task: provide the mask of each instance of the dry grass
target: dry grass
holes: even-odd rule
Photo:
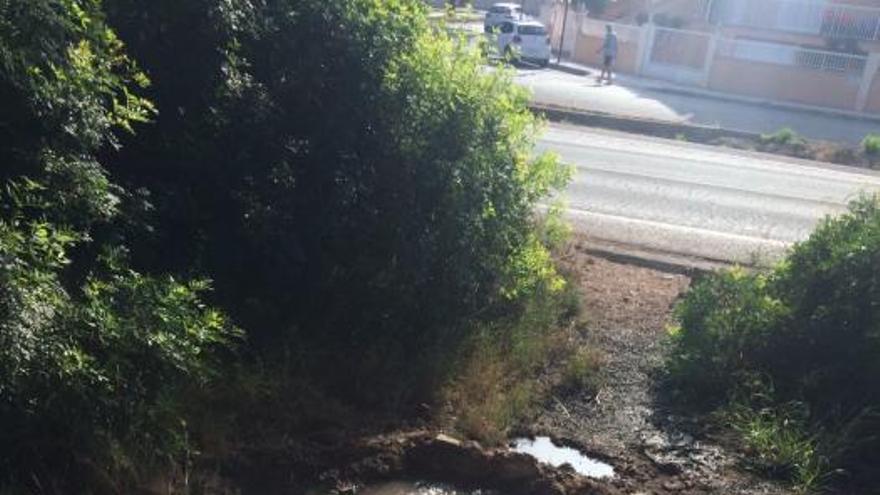
[[[603,365],[604,361],[604,355],[598,350],[591,347],[581,347],[571,354],[564,367],[561,380],[559,386],[562,390],[569,391],[584,390],[597,390],[599,383],[599,372]]]
[[[578,292],[576,284],[569,283],[567,289],[561,293],[541,295],[531,302],[516,316],[492,328],[482,329],[469,344],[455,376],[441,393],[452,423],[460,433],[487,445],[497,445],[506,440],[508,432],[533,416],[552,390],[558,388],[561,380],[569,386],[589,385],[593,383],[601,360],[597,352],[582,348],[576,330],[582,295]]]

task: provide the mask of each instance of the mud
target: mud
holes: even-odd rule
[[[684,416],[667,403],[662,377],[666,330],[674,304],[692,281],[686,274],[617,262],[590,254],[585,246],[574,245],[560,258],[581,288],[586,319],[581,326],[578,344],[598,349],[606,356],[598,390],[552,394],[534,421],[511,436],[549,436],[556,447],[566,447],[614,467],[614,477],[593,479],[576,472],[572,466],[556,462],[559,467],[538,462],[535,458],[506,449],[485,449],[475,443],[427,432],[396,439],[375,440],[373,446],[386,457],[381,461],[367,461],[333,474],[340,487],[351,486],[351,481],[378,478],[395,483],[389,486],[419,488],[411,483],[400,485],[400,479],[441,482],[454,489],[450,493],[472,493],[537,494],[660,495],[673,494],[784,495],[791,493],[785,488],[744,471],[745,459],[731,444],[707,426],[705,418]]]
[[[712,425],[703,418],[684,415],[668,404],[661,373],[666,348],[664,341],[672,307],[692,281],[687,273],[668,272],[656,267],[632,265],[590,254],[586,246],[575,243],[560,259],[582,291],[585,320],[580,325],[574,344],[600,350],[604,357],[598,389],[550,393],[544,406],[533,419],[510,434],[511,446],[492,449],[443,433],[445,425],[419,420],[405,427],[398,423],[379,428],[373,420],[365,431],[329,429],[303,438],[279,438],[274,446],[262,445],[214,463],[216,475],[201,482],[201,493],[258,494],[393,494],[618,495],[714,494],[725,495],[787,495],[790,491],[744,471],[745,459],[725,438],[705,425]],[[614,477],[589,477],[577,472],[571,464],[548,458],[550,465],[512,449],[517,438],[533,438],[548,437],[555,448],[568,447],[574,452],[613,467]],[[548,369],[541,383],[553,382],[553,369]],[[143,493],[170,493],[160,488]]]
[[[606,358],[597,392],[571,394],[550,400],[531,428],[533,434],[545,434],[565,439],[583,451],[602,456],[616,467],[618,476],[608,483],[625,493],[666,494],[670,493],[764,495],[790,493],[784,488],[760,479],[741,469],[744,458],[704,425],[709,424],[701,418],[681,416],[664,401],[668,391],[663,389],[662,370],[666,331],[674,304],[691,283],[688,276],[650,268],[618,263],[588,254],[585,249],[574,246],[563,259],[570,273],[575,273],[583,294],[584,312],[588,318],[581,333],[582,345],[598,348]]]

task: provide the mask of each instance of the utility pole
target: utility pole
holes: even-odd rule
[[[524,16],[525,4],[525,0],[520,0],[520,8],[521,6],[520,13],[520,20],[523,20]]]
[[[561,59],[563,50],[568,13],[570,0],[563,0],[564,4],[564,13],[562,27],[558,49],[558,53],[557,64],[561,63]]]

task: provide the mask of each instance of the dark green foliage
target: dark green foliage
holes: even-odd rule
[[[150,92],[160,111],[155,127],[126,142],[114,171],[133,189],[145,187],[154,193],[157,231],[133,256],[148,270],[195,269],[216,281],[217,298],[250,332],[251,342],[265,349],[284,350],[327,364],[326,355],[337,355],[328,378],[365,395],[375,396],[351,376],[377,383],[377,375],[361,372],[362,361],[372,361],[390,378],[402,376],[401,361],[422,362],[430,348],[457,342],[468,320],[490,314],[485,308],[524,295],[541,283],[555,284],[551,262],[531,229],[532,206],[552,187],[562,184],[567,174],[551,159],[529,160],[531,137],[537,124],[526,109],[526,96],[511,86],[506,75],[486,76],[479,56],[432,32],[421,1],[401,0],[380,2],[303,0],[150,2],[115,0],[110,3],[113,23],[156,83]]]
[[[209,378],[212,368],[210,352],[226,346],[232,334],[222,315],[201,305],[198,295],[206,289],[205,283],[180,284],[171,279],[145,277],[119,266],[120,261],[108,254],[78,291],[68,293],[57,276],[67,262],[63,251],[72,238],[45,225],[15,226],[0,223],[0,249],[5,263],[0,271],[0,396],[0,421],[5,426],[0,433],[0,465],[5,474],[0,483],[53,485],[71,468],[77,470],[63,482],[90,485],[102,476],[120,481],[133,478],[140,470],[135,463],[154,462],[174,453],[178,434],[182,432],[171,395],[177,387]]]
[[[198,296],[208,288],[204,283],[180,283],[167,276],[147,277],[126,268],[122,232],[110,234],[120,217],[125,191],[113,184],[97,156],[114,153],[118,132],[132,132],[132,126],[152,116],[151,104],[136,95],[148,82],[123,52],[122,44],[105,24],[100,1],[48,0],[0,0],[0,225],[0,425],[0,486],[54,493],[106,491],[99,479],[131,480],[134,462],[150,462],[175,453],[176,436],[181,428],[170,397],[178,386],[208,378],[211,367],[210,354],[235,335],[221,315],[201,304]]]
[[[862,147],[865,154],[874,157],[880,154],[880,135],[874,134],[869,134],[865,136],[862,142]]]
[[[538,294],[554,295],[563,287],[544,244],[557,234],[535,230],[532,216],[537,201],[567,180],[567,172],[553,157],[530,157],[537,122],[526,108],[527,99],[504,72],[488,75],[478,54],[433,31],[421,0],[0,0],[0,291],[0,485],[62,493],[127,492],[144,466],[179,456],[184,432],[180,389],[196,390],[218,370],[217,357],[238,335],[222,315],[201,301],[205,296],[248,329],[251,355],[267,363],[279,358],[321,395],[369,399],[387,406],[413,397],[417,385],[437,379],[438,357],[453,355],[474,329],[503,317],[516,321]]]
[[[786,128],[782,128],[773,133],[761,135],[761,141],[766,144],[786,145],[797,146],[803,146],[805,142],[804,138],[799,135],[793,130],[787,127]]]
[[[674,376],[691,393],[718,402],[755,380],[772,384],[774,401],[801,401],[809,410],[807,423],[811,429],[828,431],[836,440],[825,449],[856,480],[877,479],[872,467],[877,465],[880,399],[880,261],[880,203],[877,198],[855,201],[846,215],[825,221],[807,241],[797,245],[787,259],[770,274],[749,274],[738,270],[714,275],[697,284],[677,310],[681,327],[675,331],[675,349],[670,364]]]

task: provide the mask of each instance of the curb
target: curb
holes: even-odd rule
[[[648,256],[641,254],[633,254],[617,251],[599,248],[587,247],[584,252],[593,256],[605,259],[615,263],[640,267],[671,274],[682,275],[692,278],[698,278],[714,272],[720,268],[734,265],[700,265]]]
[[[543,115],[548,121],[568,123],[585,126],[603,128],[625,132],[650,135],[670,139],[677,139],[684,138],[690,141],[703,142],[721,138],[735,138],[752,140],[760,138],[760,134],[742,131],[682,123],[620,116],[599,112],[576,110],[550,105],[533,104],[528,107],[535,113]]]
[[[548,68],[562,72],[568,73],[573,75],[582,76],[588,76],[591,71],[584,69],[567,65],[563,63],[549,63]]]
[[[642,88],[661,93],[735,103],[754,106],[765,107],[794,112],[802,112],[830,118],[844,118],[855,119],[866,122],[880,123],[880,116],[839,109],[814,106],[789,102],[756,98],[731,94],[695,91],[688,88],[670,87],[646,84]]]

